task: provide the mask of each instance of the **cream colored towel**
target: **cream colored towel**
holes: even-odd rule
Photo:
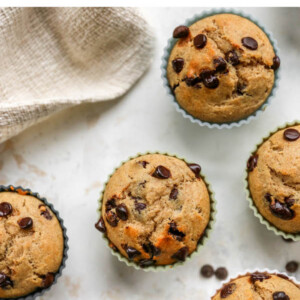
[[[94,102],[114,99],[124,94],[132,86],[148,67],[151,60],[153,36],[148,24],[137,9],[125,8],[2,8],[0,12],[0,142],[4,141],[32,125],[46,118],[53,113],[82,102]]]

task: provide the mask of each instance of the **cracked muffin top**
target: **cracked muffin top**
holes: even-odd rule
[[[272,89],[274,82],[274,71],[279,68],[280,62],[267,36],[256,24],[245,18],[232,14],[218,14],[200,20],[188,27],[179,25],[173,32],[173,37],[178,39],[170,54],[167,69],[167,76],[171,87],[180,106],[191,115],[203,121],[218,123],[226,123],[240,120],[252,114],[265,102]]]
[[[38,289],[50,287],[54,280],[54,275],[58,270],[62,262],[64,242],[62,230],[58,220],[51,210],[43,202],[21,190],[17,190],[17,192],[0,192],[0,294],[0,298],[14,298],[28,295]]]
[[[105,189],[102,201],[102,216],[95,227],[105,233],[110,241],[113,249],[142,267],[146,267],[154,265],[168,265],[183,260],[195,250],[203,235],[210,219],[210,196],[205,183],[200,175],[200,166],[196,164],[188,164],[183,160],[170,156],[159,154],[148,154],[132,159],[121,166],[111,177]]]
[[[223,286],[211,300],[219,300],[223,299],[230,300],[242,299],[261,300],[296,300],[300,299],[300,288],[286,276],[281,274],[276,274],[262,273],[257,272],[245,275],[232,280],[228,283]]]
[[[250,192],[254,203],[261,215],[276,227],[281,230],[288,233],[300,233],[300,159],[299,155],[300,151],[300,125],[298,125],[279,130],[268,138],[249,159],[247,164],[248,172],[248,179]]]

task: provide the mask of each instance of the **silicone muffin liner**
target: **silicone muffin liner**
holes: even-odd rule
[[[41,296],[46,292],[50,290],[57,282],[58,278],[62,275],[62,272],[66,265],[66,261],[68,257],[67,253],[69,248],[68,243],[68,239],[66,227],[64,226],[64,222],[62,218],[60,216],[57,210],[54,209],[53,205],[46,200],[46,198],[42,197],[37,193],[33,192],[29,189],[26,189],[20,186],[14,187],[16,186],[11,185],[7,186],[0,185],[0,193],[3,192],[14,192],[18,193],[22,195],[29,195],[34,197],[41,201],[47,206],[49,207],[54,214],[58,220],[63,231],[64,245],[63,257],[61,265],[59,269],[55,274],[54,281],[51,286],[47,288],[39,289],[27,295],[21,297],[15,298],[6,298],[4,299],[25,300],[33,300]]]
[[[275,95],[278,85],[280,77],[280,67],[275,73],[275,77],[273,86],[271,91],[268,97],[262,105],[257,110],[247,117],[236,121],[225,123],[216,123],[204,121],[195,117],[189,113],[180,106],[169,84],[167,76],[167,67],[170,54],[178,39],[170,38],[164,50],[162,61],[161,68],[163,83],[167,91],[168,96],[172,101],[175,106],[177,112],[178,112],[185,118],[189,119],[193,123],[195,123],[201,126],[206,126],[210,128],[226,129],[230,129],[234,127],[239,127],[245,124],[249,124],[253,120],[259,116],[268,106]],[[186,20],[182,25],[189,26],[198,21],[207,17],[218,14],[222,14],[224,13],[237,15],[248,19],[254,23],[263,30],[269,39],[273,47],[275,54],[279,56],[279,49],[276,41],[272,33],[265,29],[266,28],[251,16],[239,11],[232,9],[211,9],[213,10],[206,11],[200,14],[196,14],[191,18]]]
[[[138,265],[132,261],[128,260],[125,256],[121,255],[118,251],[114,251],[110,246],[111,242],[107,237],[106,234],[102,233],[102,238],[104,239],[106,246],[110,249],[112,254],[117,257],[119,261],[124,262],[128,266],[133,267],[138,270],[142,270],[147,272],[151,271],[155,272],[168,270],[183,264],[187,261],[191,259],[197,253],[199,253],[200,248],[205,245],[206,241],[208,240],[214,224],[215,223],[216,207],[216,203],[213,192],[210,185],[201,171],[200,175],[206,186],[209,193],[210,201],[210,206],[211,210],[209,222],[202,236],[201,240],[198,244],[196,250],[188,256],[183,262],[179,261],[175,263],[170,265],[158,266],[150,266],[146,268],[142,268]],[[99,208],[98,212],[100,212],[100,218],[101,216],[102,206],[102,202],[106,186],[112,176],[116,171],[118,169],[124,164],[129,161],[143,155],[152,154],[161,154],[180,159],[187,163],[188,162],[184,159],[172,154],[156,152],[148,152],[146,153],[139,153],[135,156],[130,157],[125,161],[122,162],[118,167],[114,169],[113,173],[109,175],[108,179],[105,184],[99,200]]]
[[[249,207],[253,210],[255,216],[259,219],[260,223],[266,226],[268,230],[272,231],[277,235],[281,236],[286,239],[291,239],[294,241],[300,241],[300,233],[296,234],[291,233],[287,233],[279,229],[272,224],[261,215],[258,210],[252,198],[249,186],[248,179],[248,171],[246,166],[244,180],[244,184],[245,186],[247,199],[249,203]],[[258,143],[248,157],[249,157],[255,153],[263,143],[267,140],[275,133],[280,130],[291,126],[300,125],[300,121],[292,121],[294,122],[286,123],[282,126],[277,127],[274,131],[271,132]]]
[[[209,299],[213,300],[213,296],[214,298],[217,294],[225,285],[238,278],[253,274],[253,273],[257,272],[262,273],[266,273],[272,275],[282,275],[288,278],[289,280],[290,281],[300,288],[300,283],[296,278],[286,274],[285,272],[280,272],[277,270],[272,270],[265,268],[263,269],[259,269],[251,270],[247,269],[242,273],[236,273],[236,275],[235,276],[231,276],[229,280],[225,280],[221,282],[221,287],[209,297],[211,298]]]

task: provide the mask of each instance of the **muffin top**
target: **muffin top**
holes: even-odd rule
[[[255,205],[262,216],[279,229],[288,233],[300,233],[300,138],[300,125],[279,130],[266,140],[249,159],[247,164],[248,170],[248,179],[250,192]]]
[[[300,288],[287,277],[281,274],[276,274],[262,273],[257,272],[245,275],[232,280],[228,283],[223,286],[211,300],[227,299],[225,300],[241,299],[258,300],[262,299],[269,300],[295,300],[300,299]]]
[[[50,209],[43,202],[21,190],[17,192],[0,192],[0,294],[0,298],[13,298],[27,295],[39,288],[46,288],[52,284],[54,279],[54,275],[58,270],[62,262],[64,241],[61,227],[56,217]]]
[[[272,46],[267,36],[256,24],[245,18],[232,14],[218,14],[200,20],[188,27],[180,26],[174,30],[173,37],[179,39],[173,48],[170,55],[167,68],[167,76],[171,87],[180,106],[186,111],[200,120],[216,123],[226,123],[240,120],[252,114],[264,103],[271,91],[274,83],[274,70],[280,66],[280,60],[275,54]]]
[[[205,183],[200,176],[200,166],[196,164],[188,164],[182,160],[174,157],[158,154],[148,154],[132,159],[121,166],[111,177],[105,189],[102,204],[102,216],[96,226],[100,231],[106,232],[113,248],[142,267],[153,265],[166,265],[185,260],[186,256],[192,253],[196,248],[208,224],[210,217],[210,197]]]

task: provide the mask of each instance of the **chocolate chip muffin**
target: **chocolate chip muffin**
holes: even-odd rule
[[[15,298],[28,295],[38,290],[49,287],[53,283],[55,276],[61,265],[63,256],[64,242],[62,229],[58,220],[53,212],[44,203],[27,191],[20,188],[16,189],[10,186],[10,191],[6,191],[2,186],[0,189],[0,293],[0,299],[6,299]]]
[[[200,166],[196,164],[188,164],[184,161],[175,157],[159,154],[146,154],[130,160],[122,165],[112,176],[106,186],[103,196],[100,220],[96,223],[96,228],[105,233],[110,242],[112,248],[131,261],[142,267],[174,264],[179,261],[184,261],[187,256],[194,252],[205,233],[209,223],[211,214],[210,195],[206,185],[200,174]]]
[[[252,199],[260,214],[267,220],[277,228],[287,233],[300,234],[300,159],[299,155],[300,149],[300,125],[294,126],[282,129],[273,134],[260,145],[257,150],[249,159],[247,164],[248,172],[248,183],[250,192]]]
[[[286,276],[281,274],[272,274],[265,272],[262,273],[257,272],[245,275],[232,280],[228,283],[223,286],[212,299],[213,300],[225,299],[230,300],[243,299],[247,299],[282,300],[296,300],[300,299],[300,287]]]
[[[179,105],[187,112],[199,120],[214,123],[229,123],[246,118],[262,106],[271,92],[274,82],[274,71],[280,66],[280,59],[275,53],[273,47],[266,34],[258,26],[248,19],[232,14],[217,14],[200,20],[188,27],[180,26],[174,30],[173,37],[178,40],[174,46],[169,57],[167,68],[167,78]]]

